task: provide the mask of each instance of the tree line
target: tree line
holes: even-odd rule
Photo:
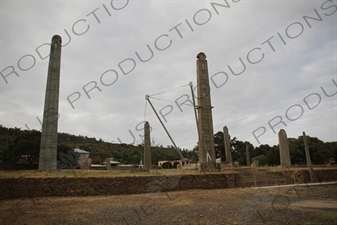
[[[143,144],[136,145],[128,144],[120,144],[105,142],[101,139],[91,138],[80,135],[78,136],[66,133],[58,133],[58,159],[60,156],[60,151],[64,153],[75,148],[79,148],[90,152],[90,158],[100,158],[102,163],[107,157],[112,158],[124,164],[139,164],[143,156]],[[17,163],[21,156],[25,155],[29,163],[38,162],[39,152],[40,148],[41,132],[36,130],[22,130],[19,128],[7,128],[0,125],[0,145],[2,146],[0,150],[0,161],[7,163]],[[272,166],[280,164],[279,148],[278,145],[271,146],[265,144],[255,147],[249,142],[240,141],[235,137],[231,137],[230,142],[233,161],[237,161],[241,165],[246,165],[246,142],[248,146],[251,162],[258,159],[261,165],[268,165]],[[331,158],[337,158],[337,142],[324,142],[316,137],[307,136],[312,164],[322,165]],[[303,135],[296,138],[288,138],[291,161],[293,165],[306,165],[306,158],[304,148]],[[174,160],[179,159],[176,149],[172,146],[163,147],[162,145],[157,144],[152,139],[152,161],[153,165],[157,165],[160,160]],[[223,132],[219,131],[214,136],[215,149],[217,158],[221,158],[222,161],[226,161],[224,150],[224,139]],[[198,146],[194,146],[193,150],[183,149],[179,149],[184,157],[198,162]]]
[[[230,140],[231,149],[233,161],[237,161],[241,165],[246,165],[246,143],[248,144],[248,148],[251,161],[252,162],[255,160],[259,160],[260,165],[267,165],[271,166],[280,165],[280,161],[279,146],[277,145],[270,146],[267,144],[263,144],[259,146],[255,147],[249,142],[244,142],[239,140],[235,137],[231,137]],[[311,160],[312,164],[321,165],[327,162],[331,157],[336,159],[337,155],[337,142],[324,142],[316,137],[311,137],[306,134],[308,143]],[[305,147],[304,146],[303,136],[299,136],[298,138],[288,138],[288,142],[290,154],[290,157],[292,165],[305,165],[306,163]],[[223,132],[219,131],[214,135],[215,147],[217,157],[221,157],[222,161],[225,161],[226,159],[224,151],[224,139]]]
[[[66,133],[58,133],[57,158],[59,161],[61,153],[66,153],[70,150],[77,148],[79,148],[90,152],[90,157],[94,158],[98,156],[100,160],[92,163],[99,163],[104,162],[106,158],[112,158],[124,164],[139,164],[143,156],[143,145],[141,144],[135,145],[123,143],[121,144],[105,142],[103,140],[80,135],[78,136]],[[25,156],[27,160],[30,164],[34,163],[38,163],[38,160],[40,148],[41,132],[36,130],[22,130],[19,128],[7,128],[0,125],[0,144],[2,147],[0,150],[0,160],[4,163],[17,163],[22,156]],[[164,147],[164,146],[156,144],[153,138],[152,143],[152,159],[153,165],[157,165],[159,160],[174,159],[179,159],[178,155],[175,149],[171,146]],[[197,154],[186,149],[180,149],[184,157],[189,158],[197,159]]]

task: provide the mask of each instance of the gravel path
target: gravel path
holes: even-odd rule
[[[21,199],[0,202],[0,224],[35,224],[70,224],[121,224],[125,225],[146,224],[242,224],[305,224],[309,225],[318,224],[324,225],[337,224],[337,185],[332,185],[322,186],[302,187],[254,188],[203,190],[191,190],[175,192],[113,196],[60,198]]]

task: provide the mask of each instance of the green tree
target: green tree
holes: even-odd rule
[[[332,155],[330,156],[336,160],[337,160],[337,142],[328,142],[324,143],[324,145],[326,149],[329,153],[330,154]]]
[[[137,166],[140,162],[141,158],[140,152],[137,150],[132,150],[128,158],[128,163],[133,164],[137,164]]]
[[[238,161],[240,165],[245,165],[246,163],[246,142],[240,141],[235,137],[231,138],[231,136],[230,135],[230,140],[231,152],[233,161]],[[224,136],[222,131],[220,131],[215,134],[214,135],[214,142],[217,159],[220,156],[222,161],[226,161],[224,143]],[[251,158],[255,156],[254,146],[249,142],[247,142],[250,155]],[[199,147],[197,146],[194,148],[196,149]]]
[[[277,145],[275,145],[269,149],[266,156],[268,165],[271,166],[280,165],[280,159],[279,150]]]
[[[30,166],[34,161],[38,161],[39,151],[40,153],[40,148],[41,132],[34,130],[30,131],[23,131],[19,133],[17,137],[12,144],[9,145],[7,149],[4,150],[1,156],[1,160],[4,162],[17,163],[17,162],[21,156],[25,156],[26,157],[28,161]]]
[[[197,153],[196,155],[195,151],[190,151],[186,149],[183,149],[181,152],[184,158],[190,159],[193,160],[197,160],[198,158]]]
[[[260,155],[265,155],[266,157],[268,153],[271,148],[272,147],[267,144],[263,144],[257,147],[255,147],[254,152],[253,158],[254,157]]]
[[[73,150],[71,147],[65,144],[58,144],[57,147],[57,151],[58,153],[61,152],[65,153],[69,151],[69,150]]]
[[[308,143],[309,149],[310,154],[312,163],[317,165],[321,165],[326,162],[331,158],[334,156],[334,152],[326,148],[327,144],[326,146],[323,141],[322,141],[316,137],[313,137],[307,136]],[[298,139],[303,142],[303,136],[300,136]]]
[[[246,163],[246,146],[244,142],[237,140],[237,139],[235,136],[233,139],[229,139],[231,140],[230,142],[232,154],[233,163],[235,161],[239,162],[240,165],[245,165]]]
[[[220,131],[215,134],[214,135],[214,143],[216,156],[218,159],[220,156],[222,161],[226,161],[225,153],[224,142],[224,137],[223,132]]]
[[[307,135],[307,139],[308,143],[309,151],[312,163],[317,165],[321,165],[329,160],[330,158],[335,156],[334,152],[330,146],[326,144],[321,140],[316,137],[311,137]],[[299,136],[297,139],[293,138],[288,138],[288,142],[289,146],[291,160],[292,164],[296,164],[305,165],[307,164],[306,160],[304,143],[303,138],[303,136]]]
[[[137,164],[138,165],[140,163],[141,157],[139,154],[136,154],[132,156],[130,160],[130,163],[133,164]]]
[[[92,152],[92,149],[86,145],[85,144],[81,144],[83,145],[80,145],[79,149],[86,150],[84,151]]]
[[[160,150],[160,149],[156,147],[152,149],[152,161],[153,165],[158,165],[158,161],[164,160],[164,159],[166,155],[161,151]]]
[[[262,166],[267,164],[267,160],[266,156],[262,155],[261,155],[254,157],[252,160],[253,163],[256,159],[257,160],[259,161],[259,165]]]
[[[288,138],[288,143],[290,155],[292,165],[302,165],[306,164],[306,158],[304,148],[303,137],[301,141],[299,137],[298,139],[292,138]]]

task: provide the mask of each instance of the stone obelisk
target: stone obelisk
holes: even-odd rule
[[[250,166],[250,158],[249,149],[248,142],[246,142],[246,165],[249,166]]]
[[[61,46],[62,38],[58,35],[53,35],[51,43],[51,47],[49,59],[49,63],[47,81],[46,88],[45,101],[43,115],[43,121],[42,128],[40,149],[39,164],[39,170],[55,170],[57,166],[57,143],[58,121],[59,95],[60,73],[61,51]]]
[[[303,132],[303,138],[305,149],[306,159],[308,168],[309,168],[310,181],[313,182],[312,172],[311,165],[311,159],[309,149],[307,138],[305,132]]]
[[[199,162],[202,163],[211,162],[215,163],[216,159],[215,155],[214,140],[213,124],[212,117],[212,111],[209,82],[208,67],[207,63],[206,56],[202,51],[197,56],[197,60],[196,64],[197,68],[197,82],[198,104],[198,122],[200,131],[199,144]]]
[[[279,145],[280,161],[281,166],[287,166],[285,167],[291,166],[290,154],[288,142],[287,137],[287,135],[284,129],[281,129],[278,134]]]
[[[152,162],[151,149],[150,132],[150,127],[148,122],[146,121],[144,125],[144,169],[145,171],[149,171],[152,167]]]
[[[226,158],[226,162],[232,164],[232,157],[230,143],[230,139],[228,129],[226,125],[223,129],[224,141],[225,154]]]

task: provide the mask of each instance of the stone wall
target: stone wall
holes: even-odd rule
[[[313,182],[322,182],[337,181],[337,170],[335,169],[326,169],[322,168],[324,169],[314,169],[312,170],[312,174]],[[302,171],[297,171],[295,172],[295,176],[296,182],[303,183],[310,183],[310,175],[309,170],[300,170]]]
[[[242,176],[238,173],[227,174],[221,173],[210,173],[212,174],[189,175],[163,176],[138,176],[116,177],[93,177],[71,178],[61,177],[63,178],[0,178],[0,201],[4,200],[22,198],[42,198],[56,196],[95,196],[114,195],[135,194],[174,191],[193,189],[217,189],[243,187]],[[324,170],[318,170],[313,172],[314,182],[337,181],[337,169],[328,169]],[[296,183],[310,183],[309,172],[306,170],[288,173],[285,177],[289,177],[295,173]]]
[[[216,167],[215,163],[201,163],[200,166],[200,171],[207,172],[214,172],[216,171]]]
[[[194,189],[206,189],[229,188],[236,187],[238,176],[235,174],[205,174],[201,175],[166,176],[156,176],[112,177],[94,177],[72,178],[0,178],[0,200],[23,198],[39,198],[55,196],[87,196],[110,195],[134,194],[183,190]]]

